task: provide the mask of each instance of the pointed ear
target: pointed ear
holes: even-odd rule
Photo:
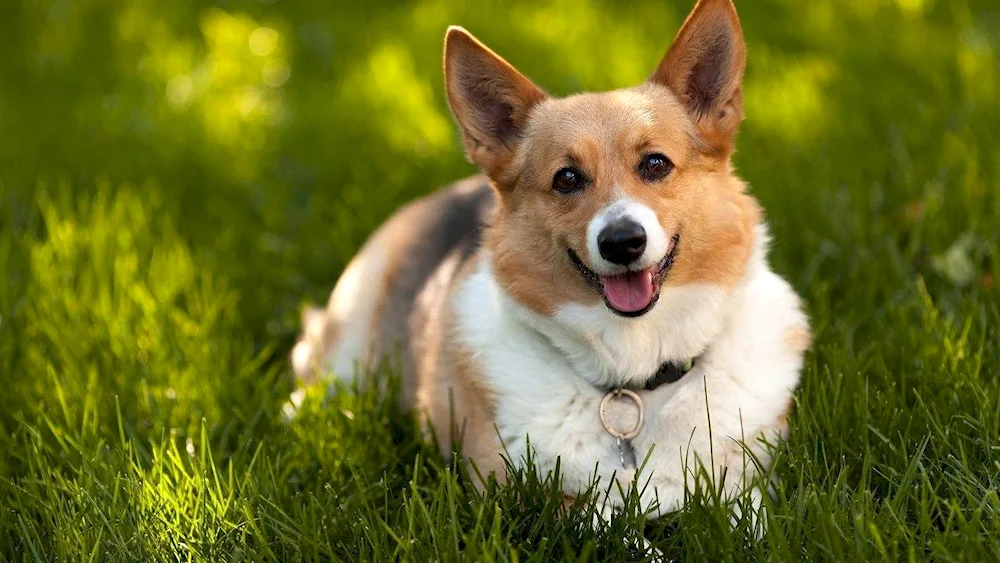
[[[649,81],[669,87],[686,108],[695,121],[700,134],[711,150],[728,156],[732,149],[734,138],[743,117],[742,100],[742,82],[746,61],[746,51],[740,23],[732,0],[699,0],[678,33],[673,43]]]
[[[449,106],[460,127],[468,158],[493,178],[509,161],[522,137],[531,109],[547,97],[545,93],[504,60],[463,29],[455,26],[448,28],[445,41],[444,72]]]

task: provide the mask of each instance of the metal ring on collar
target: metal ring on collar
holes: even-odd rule
[[[600,417],[602,424],[607,432],[617,439],[630,440],[639,434],[644,422],[644,406],[641,397],[636,393],[628,389],[618,388],[607,392],[600,405]],[[638,420],[633,428],[627,432],[622,432],[612,427],[606,416],[606,408],[612,397],[617,398],[625,396],[634,402],[638,412]]]

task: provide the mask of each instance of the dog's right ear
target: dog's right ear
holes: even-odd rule
[[[703,140],[716,152],[728,157],[732,150],[735,136],[743,116],[742,93],[742,81],[746,63],[746,49],[739,19],[732,0],[698,0],[676,37],[668,52],[662,60],[650,80],[670,88],[692,116]]]
[[[459,124],[468,159],[496,180],[513,155],[520,140],[530,112],[534,106],[547,98],[546,94],[521,73],[462,28],[453,26],[448,29],[445,40],[444,69],[447,95],[450,108]]]

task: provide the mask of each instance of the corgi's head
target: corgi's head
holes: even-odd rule
[[[732,172],[730,158],[742,115],[741,83],[745,65],[745,48],[737,14],[730,0],[700,0],[678,33],[671,47],[645,84],[621,90],[554,99],[460,27],[447,30],[444,61],[448,102],[459,124],[468,157],[489,176],[499,195],[496,215],[487,235],[496,277],[510,295],[539,314],[550,314],[565,303],[595,304],[602,302],[618,316],[640,317],[655,307],[663,286],[705,283],[729,289],[742,278],[753,243],[754,229],[760,219],[758,207]]]

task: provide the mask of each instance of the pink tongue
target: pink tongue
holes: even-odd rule
[[[654,292],[651,269],[638,272],[630,272],[624,275],[610,276],[601,276],[605,298],[610,305],[621,312],[634,312],[642,310],[649,305],[653,298]]]

